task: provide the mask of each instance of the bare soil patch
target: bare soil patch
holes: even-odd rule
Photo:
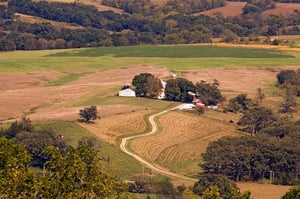
[[[231,2],[227,1],[227,3],[224,7],[220,7],[212,9],[195,14],[196,15],[200,15],[215,16],[219,13],[226,17],[231,16],[237,16],[241,15],[243,11],[242,10],[243,8],[246,4],[246,2]]]
[[[278,15],[282,15],[286,17],[287,17],[295,10],[296,10],[300,11],[300,4],[298,3],[276,3],[276,7],[273,9],[265,10],[267,11],[263,12],[263,15],[268,15],[273,14]]]

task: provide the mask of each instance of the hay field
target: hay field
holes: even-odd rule
[[[229,135],[234,135],[236,134],[233,126],[226,122],[208,117],[179,111],[173,111],[161,116],[159,120],[161,129],[160,132],[153,135],[133,140],[130,145],[132,149],[142,156],[151,161],[156,162],[170,169],[186,175],[192,176],[198,173],[200,168],[196,165],[200,162],[201,153],[204,152],[206,147],[210,141],[215,140],[221,137]]]
[[[91,125],[82,123],[81,126],[82,126],[102,140],[111,144],[117,144],[116,142],[118,137],[123,136],[134,134],[138,134],[142,133],[145,129],[146,128],[146,124],[144,120],[144,115],[148,114],[151,112],[148,110],[138,110],[140,111],[135,111],[120,113],[115,114],[108,117],[104,117],[99,120],[95,121],[95,123]]]

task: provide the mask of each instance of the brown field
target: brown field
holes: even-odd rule
[[[246,2],[230,2],[228,1],[226,5],[227,6],[212,9],[195,14],[196,15],[200,15],[215,16],[219,14],[221,14],[226,17],[229,16],[237,16],[241,15],[243,11],[242,10],[243,8],[246,4]],[[263,12],[263,15],[269,15],[271,14],[282,15],[286,17],[287,17],[295,10],[299,10],[300,12],[300,4],[298,3],[276,3],[276,7],[274,9],[270,9]]]
[[[274,9],[270,9],[264,12],[263,14],[266,15],[274,14],[278,15],[282,15],[286,17],[287,17],[295,10],[299,10],[300,12],[300,3],[276,3],[276,7]]]
[[[72,25],[68,23],[63,22],[59,22],[45,19],[38,17],[28,15],[17,13],[16,15],[17,19],[23,22],[34,24],[35,23],[48,23],[52,25],[59,30],[65,28],[73,30],[83,29],[85,27],[83,27],[79,25]]]
[[[146,137],[136,139],[131,142],[131,148],[139,154],[147,159],[161,164],[172,169],[172,164],[179,164],[185,161],[192,161],[198,159],[204,151],[210,141],[214,140],[227,135],[235,135],[234,127],[227,122],[223,122],[223,120],[213,119],[206,116],[200,116],[196,114],[187,113],[180,111],[173,111],[160,117],[161,126],[163,126],[162,132]],[[189,168],[185,168],[180,172],[191,175],[191,170],[199,169],[196,162],[189,165]],[[199,170],[195,173],[196,175]]]
[[[45,71],[41,72],[0,73],[0,83],[1,87],[0,100],[1,107],[0,112],[0,120],[14,119],[26,115],[34,120],[49,119],[70,119],[74,120],[78,115],[78,111],[81,107],[70,108],[69,105],[94,94],[96,90],[114,86],[121,86],[132,81],[134,75],[144,72],[148,72],[153,74],[158,77],[166,77],[170,75],[170,71],[166,69],[142,65],[138,65],[125,68],[107,71],[90,73],[72,82],[61,86],[45,87],[44,85],[47,81],[56,79],[66,74],[59,72],[55,72]],[[100,110],[103,115],[117,113],[123,111],[113,107],[101,106]],[[117,93],[108,93],[108,95],[113,95]]]
[[[224,7],[220,7],[212,9],[195,14],[196,15],[201,15],[214,16],[220,13],[224,16],[226,17],[231,16],[238,16],[242,14],[242,10],[243,8],[246,4],[246,2],[230,2],[228,1],[226,5]]]
[[[251,193],[251,198],[256,199],[279,199],[292,187],[290,186],[275,185],[267,184],[249,183],[238,183],[238,187],[242,190],[240,191],[250,191]]]

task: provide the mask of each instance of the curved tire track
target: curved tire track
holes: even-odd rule
[[[122,139],[121,142],[120,147],[122,151],[131,156],[147,167],[161,174],[166,176],[173,177],[185,180],[195,181],[195,182],[199,180],[194,178],[189,177],[176,173],[172,172],[167,169],[160,166],[159,165],[150,163],[138,155],[132,152],[131,152],[127,149],[127,145],[128,141],[136,138],[148,136],[154,134],[157,130],[157,126],[154,120],[154,118],[167,112],[173,110],[177,108],[175,107],[176,108],[169,109],[156,114],[152,115],[149,117],[149,121],[151,125],[152,129],[149,133],[132,136],[127,137]]]

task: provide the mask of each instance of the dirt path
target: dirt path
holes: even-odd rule
[[[130,140],[140,137],[148,136],[154,134],[157,130],[157,126],[154,120],[154,118],[167,112],[173,110],[177,108],[172,108],[150,116],[149,119],[152,129],[149,133],[143,134],[127,137],[122,139],[120,146],[121,150],[127,154],[133,157],[145,166],[161,174],[166,176],[173,177],[185,180],[193,181],[194,182],[198,181],[198,179],[196,179],[189,177],[176,173],[170,171],[156,164],[150,163],[138,155],[132,152],[127,149],[127,144],[129,141]]]

